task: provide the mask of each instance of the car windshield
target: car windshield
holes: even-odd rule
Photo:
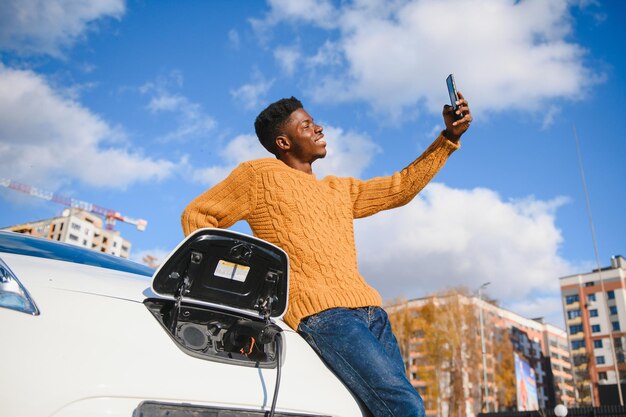
[[[31,256],[64,261],[122,271],[147,276],[153,276],[154,270],[144,265],[122,258],[71,245],[34,237],[22,234],[11,232],[0,232],[0,252]]]

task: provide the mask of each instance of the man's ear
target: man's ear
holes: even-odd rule
[[[277,149],[278,149],[284,152],[285,151],[289,150],[291,146],[289,139],[284,135],[280,135],[276,137],[275,142]]]

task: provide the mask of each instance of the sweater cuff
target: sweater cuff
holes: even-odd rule
[[[452,151],[459,149],[461,145],[460,140],[456,141],[456,142],[449,139],[444,135],[445,130],[442,130],[439,136],[436,141],[441,141],[445,143],[444,147],[446,147]]]

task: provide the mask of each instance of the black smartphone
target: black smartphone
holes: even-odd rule
[[[447,77],[446,82],[450,98],[451,104],[455,112],[458,110],[458,105],[455,103],[459,100],[455,83],[453,74],[451,74]]]

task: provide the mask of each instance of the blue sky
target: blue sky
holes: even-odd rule
[[[625,92],[624,4],[618,1],[569,0],[479,0],[231,1],[129,1],[5,0],[0,10],[0,176],[120,211],[123,215],[149,220],[145,233],[119,222],[117,227],[132,243],[136,260],[148,253],[161,258],[182,239],[179,216],[188,201],[219,180],[241,161],[267,156],[254,136],[253,122],[258,112],[275,99],[295,95],[325,128],[329,156],[313,166],[318,178],[331,173],[366,178],[394,173],[420,154],[442,129],[441,108],[447,101],[445,78],[451,72],[472,106],[474,121],[461,146],[431,184],[408,206],[355,222],[361,273],[386,299],[418,297],[459,284],[472,290],[490,280],[487,294],[515,312],[530,317],[545,316],[552,324],[563,325],[557,278],[592,269],[596,264],[573,134],[574,125],[579,138],[602,266],[609,265],[611,255],[626,254],[623,241],[626,235],[622,117]],[[63,207],[6,189],[0,189],[0,226],[57,216]],[[246,224],[237,224],[235,230],[248,231]]]

